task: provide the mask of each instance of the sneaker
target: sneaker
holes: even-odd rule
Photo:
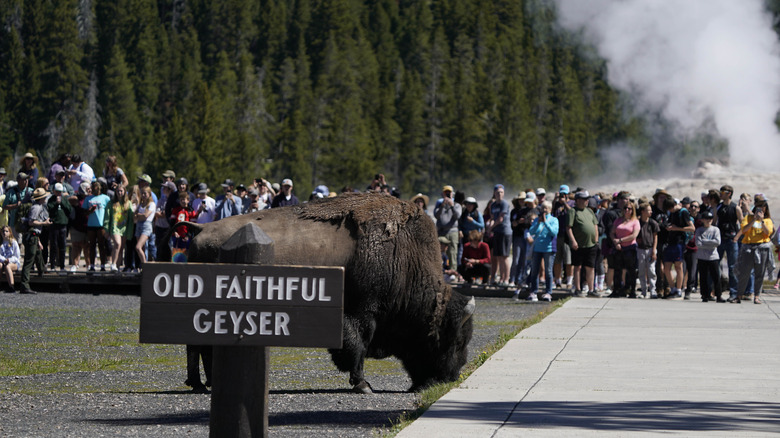
[[[78,269],[76,265],[72,265],[70,268],[70,272],[77,272],[77,268]]]
[[[585,285],[582,289],[583,293],[588,294],[586,293],[590,292],[588,285]]]
[[[111,264],[110,268],[112,272],[118,272],[118,268],[116,264]]]
[[[684,294],[684,300],[690,300],[691,292],[686,291]]]
[[[672,300],[679,300],[683,298],[681,291],[677,290],[672,290],[670,293],[666,298]]]
[[[653,292],[650,294],[650,298],[653,299],[657,299],[659,298],[657,293]]]
[[[510,282],[505,285],[509,288],[514,288],[516,287],[516,283],[512,282]]]
[[[572,295],[575,297],[579,297],[582,298],[588,296],[582,291],[572,291]]]
[[[601,298],[601,294],[600,293],[595,291],[592,291],[587,293],[587,297],[596,298]]]
[[[537,293],[531,292],[533,293],[529,293],[529,295],[527,298],[528,301],[537,302],[538,300]]]
[[[547,302],[551,302],[551,294],[547,293],[546,293],[542,296],[542,300]]]
[[[95,266],[93,265],[89,265],[87,270],[90,272],[94,272],[95,270]]]
[[[516,290],[512,298],[515,302],[519,302],[520,301],[519,294],[519,290]]]

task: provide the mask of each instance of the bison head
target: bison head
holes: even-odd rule
[[[427,343],[420,344],[420,349],[403,355],[401,359],[412,380],[410,391],[418,391],[435,384],[455,381],[459,378],[460,371],[467,361],[468,351],[467,346],[471,339],[473,328],[472,316],[475,308],[474,298],[468,299],[459,293],[453,293],[449,301],[437,336],[430,336]]]

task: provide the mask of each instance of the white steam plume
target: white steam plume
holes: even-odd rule
[[[738,164],[758,164],[767,169],[780,164],[780,136],[774,122],[780,105],[780,48],[777,35],[772,28],[772,19],[761,0],[558,0],[560,20],[564,27],[578,30],[584,28],[587,37],[592,38],[600,53],[609,63],[609,81],[613,86],[639,94],[640,101],[650,109],[663,108],[664,115],[689,130],[699,129],[708,116],[715,121],[719,133],[728,139],[731,162]]]

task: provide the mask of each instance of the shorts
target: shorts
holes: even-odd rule
[[[82,243],[87,241],[87,237],[85,232],[83,232],[79,231],[74,228],[70,228],[70,232],[71,242],[74,243]]]
[[[135,232],[134,234],[136,238],[140,237],[141,235],[152,236],[152,226],[151,222],[145,221],[144,222],[135,224]]]
[[[502,234],[494,234],[492,240],[492,257],[507,257],[511,254],[512,242],[512,235]]]
[[[683,244],[679,243],[680,244],[671,244],[667,245],[662,254],[662,259],[664,263],[669,262],[677,262],[683,260]]]
[[[555,257],[554,264],[565,265],[571,265],[572,259],[572,254],[570,245],[566,243],[566,239],[562,236],[558,236],[556,244],[556,253]]]
[[[597,255],[598,249],[598,245],[594,245],[587,248],[579,248],[572,252],[572,266],[582,266],[591,268],[595,267],[595,263]]]

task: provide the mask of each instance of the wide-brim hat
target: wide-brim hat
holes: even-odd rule
[[[44,198],[49,194],[44,188],[40,187],[36,189],[35,189],[32,196],[32,199],[36,201],[42,198]]]
[[[422,199],[423,200],[425,205],[429,205],[429,197],[421,193],[418,193],[409,200],[413,203],[417,201],[418,199]]]
[[[653,194],[652,198],[656,200],[659,195],[664,195],[668,197],[672,197],[671,196],[665,189],[657,189],[655,193]]]
[[[37,166],[38,162],[38,157],[33,154],[29,152],[28,152],[21,158],[20,163],[22,165],[24,165],[26,159],[29,158],[33,159],[34,162]]]

